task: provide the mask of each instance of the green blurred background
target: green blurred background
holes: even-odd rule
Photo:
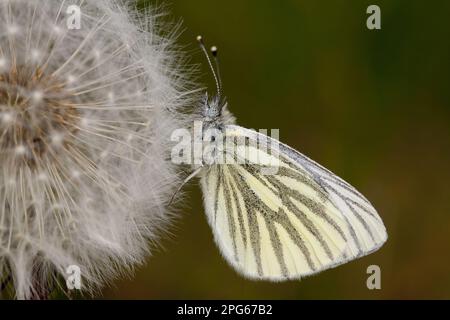
[[[183,18],[185,31],[179,40],[186,48],[194,63],[202,63],[201,81],[213,91],[213,83],[203,55],[197,47],[195,36],[202,33],[207,44],[219,46],[223,82],[231,111],[237,116],[239,125],[251,128],[279,128],[282,141],[311,157],[351,183],[371,200],[385,222],[389,235],[388,242],[376,253],[312,277],[284,283],[255,282],[242,278],[221,258],[204,215],[198,183],[188,185],[185,206],[180,208],[180,218],[171,229],[171,236],[162,241],[163,248],[156,251],[145,266],[138,269],[134,277],[116,282],[103,292],[103,298],[148,299],[232,299],[309,299],[450,298],[450,34],[448,23],[450,1],[370,1],[232,0],[224,1],[190,0],[172,2],[168,7],[172,19]],[[380,265],[382,274],[382,289],[369,291],[366,286],[366,268],[372,264]],[[367,30],[366,25],[366,9],[372,3],[381,7],[382,30]]]

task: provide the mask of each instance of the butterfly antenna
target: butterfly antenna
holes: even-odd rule
[[[218,74],[218,70],[217,69],[217,74],[213,66],[207,50],[204,44],[202,36],[198,35],[200,36],[197,36],[197,40],[199,43],[200,47],[205,55],[207,59],[209,65],[216,83],[217,93],[219,99],[220,101],[221,93],[221,83],[220,78],[216,75]],[[217,53],[217,47],[216,49],[216,55]],[[217,61],[216,64],[217,66]]]
[[[186,184],[200,172],[203,167],[199,167],[186,178],[185,179],[172,196],[168,204],[169,207],[172,203],[176,195],[183,187]]]
[[[219,84],[220,90],[222,90],[223,86],[221,78],[221,74],[220,72],[218,54],[218,50],[216,46],[212,46],[210,50],[214,58],[216,70],[218,80]]]

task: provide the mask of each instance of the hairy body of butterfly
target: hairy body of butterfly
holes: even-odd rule
[[[250,278],[276,280],[293,279],[316,273],[377,250],[388,238],[382,221],[369,201],[350,185],[329,171],[292,148],[278,142],[279,147],[267,150],[259,147],[258,142],[262,140],[274,143],[273,139],[257,132],[234,125],[234,119],[227,109],[226,104],[216,97],[209,101],[206,95],[202,110],[203,128],[218,133],[231,143],[224,144],[222,139],[212,136],[207,143],[212,152],[212,160],[201,169],[201,183],[207,217],[216,242],[225,258],[237,271]],[[273,174],[265,174],[270,166],[276,167]]]
[[[226,260],[239,272],[249,278],[275,280],[295,279],[310,275],[368,254],[380,248],[388,238],[383,222],[369,201],[349,184],[326,169],[297,151],[265,135],[235,125],[235,119],[228,110],[225,101],[221,97],[222,86],[219,73],[216,47],[210,48],[217,64],[215,72],[201,36],[197,36],[198,40],[211,68],[217,86],[217,96],[210,99],[205,95],[201,110],[203,150],[203,163],[185,181],[200,171],[206,214],[217,244]]]

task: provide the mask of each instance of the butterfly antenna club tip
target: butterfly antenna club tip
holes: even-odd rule
[[[216,57],[218,52],[218,48],[216,46],[212,46],[210,50],[213,56]]]

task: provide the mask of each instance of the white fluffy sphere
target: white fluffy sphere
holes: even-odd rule
[[[167,158],[169,137],[173,129],[183,126],[186,116],[180,116],[181,108],[189,104],[190,93],[177,49],[173,44],[173,30],[163,30],[155,12],[138,13],[123,2],[102,0],[84,0],[80,8],[80,29],[73,28],[77,13],[67,7],[80,1],[36,0],[0,0],[0,280],[11,280],[17,298],[45,298],[54,278],[65,279],[67,268],[72,265],[80,266],[83,289],[87,291],[97,288],[121,272],[142,261],[149,252],[148,241],[154,239],[170,217],[166,211],[167,202],[179,181],[173,164]]]

